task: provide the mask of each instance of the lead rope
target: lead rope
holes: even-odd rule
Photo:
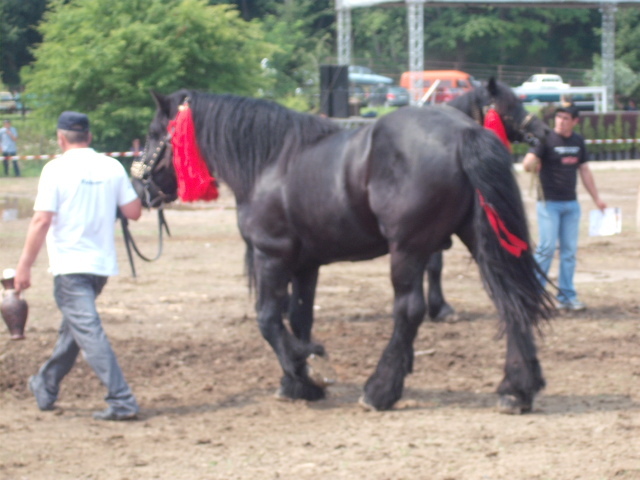
[[[158,207],[158,249],[155,257],[150,258],[141,253],[137,246],[129,229],[128,220],[118,208],[117,213],[117,217],[120,219],[122,228],[125,245],[133,278],[137,278],[132,251],[133,250],[138,256],[138,257],[147,262],[152,262],[160,258],[163,248],[163,229],[165,230],[168,236],[171,236],[170,231],[163,212],[163,207]]]

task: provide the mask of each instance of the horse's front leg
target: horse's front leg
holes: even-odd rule
[[[255,259],[258,299],[257,306],[259,327],[262,334],[275,352],[284,373],[278,395],[288,398],[295,399],[317,400],[325,397],[324,389],[316,384],[309,378],[306,360],[311,353],[323,353],[322,348],[300,339],[290,333],[286,328],[283,322],[282,306],[287,297],[287,288],[289,280],[289,273],[282,261],[256,252]]]
[[[292,290],[288,309],[291,328],[294,335],[302,341],[309,343],[311,340],[311,333],[313,325],[313,308],[319,271],[319,267],[312,267],[295,273],[292,278]]]
[[[455,315],[455,311],[446,301],[443,294],[441,278],[443,267],[443,252],[439,251],[431,255],[426,268],[428,284],[428,314],[431,320],[436,321],[443,321],[450,317]]]
[[[307,359],[307,375],[319,388],[335,383],[336,373],[330,364],[328,358],[322,345],[312,341],[312,331],[314,320],[314,302],[319,270],[319,266],[312,266],[295,272],[292,278],[292,286],[289,307],[289,319],[291,330],[296,338],[307,344],[311,354]]]
[[[365,394],[361,401],[364,405],[380,410],[390,409],[402,396],[405,376],[412,372],[414,355],[413,343],[426,311],[426,306],[422,283],[425,260],[401,251],[391,250],[391,274],[395,297],[393,313],[394,319],[394,328],[392,336],[379,361],[375,371],[365,384]]]

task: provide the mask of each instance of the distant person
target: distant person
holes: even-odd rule
[[[600,198],[588,163],[584,139],[573,131],[579,120],[579,110],[572,104],[556,109],[554,129],[548,134],[545,142],[531,148],[523,160],[523,166],[526,171],[539,173],[542,190],[537,203],[537,215],[539,234],[539,241],[535,255],[536,260],[544,273],[548,274],[556,248],[559,248],[560,265],[559,270],[559,291],[557,297],[559,308],[575,311],[585,310],[586,306],[578,297],[574,285],[574,279],[581,212],[577,197],[577,173],[579,173],[584,186],[599,209],[604,210],[607,206]]]
[[[110,276],[118,273],[114,235],[117,208],[126,218],[137,220],[141,214],[141,203],[123,167],[117,160],[98,153],[89,147],[92,139],[87,115],[66,110],[59,117],[57,128],[57,140],[63,154],[45,165],[40,178],[33,216],[28,231],[24,247],[16,269],[15,286],[18,292],[31,286],[31,268],[46,239],[50,268],[54,276],[54,297],[62,315],[62,322],[52,355],[42,366],[36,375],[30,377],[28,384],[41,410],[53,410],[58,396],[60,383],[73,366],[80,351],[106,388],[108,409],[93,414],[95,419],[121,421],[135,418],[138,412],[138,404],[126,381],[102,326],[95,302]]]
[[[139,138],[135,138],[132,142],[132,150],[134,159],[135,159],[140,156],[141,151],[140,150],[140,142]]]
[[[9,176],[9,165],[10,157],[15,157],[17,154],[17,144],[18,134],[16,129],[11,125],[11,121],[9,119],[5,119],[2,128],[0,128],[0,145],[2,149],[3,163],[5,176]],[[17,158],[12,159],[15,177],[20,177],[20,170]]]

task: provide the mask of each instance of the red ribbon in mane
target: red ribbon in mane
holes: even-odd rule
[[[480,203],[484,210],[488,218],[489,222],[497,237],[502,247],[514,256],[519,258],[524,251],[528,250],[528,243],[510,232],[498,214],[492,206],[486,202],[479,190],[476,190]]]
[[[504,125],[500,116],[494,108],[490,108],[487,112],[484,119],[484,127],[494,132],[507,148],[511,152],[512,148],[507,136],[506,131]]]
[[[173,151],[173,162],[176,174],[178,187],[178,196],[183,201],[189,202],[199,200],[214,200],[218,198],[218,192],[215,179],[210,173],[197,145],[194,123],[189,105],[182,105],[174,120],[169,121],[168,130],[171,134],[171,140]]]

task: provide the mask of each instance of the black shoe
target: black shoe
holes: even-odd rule
[[[135,420],[137,417],[137,413],[126,413],[122,414],[114,412],[112,409],[108,408],[98,412],[94,412],[93,418],[97,420],[108,421],[126,421]]]

